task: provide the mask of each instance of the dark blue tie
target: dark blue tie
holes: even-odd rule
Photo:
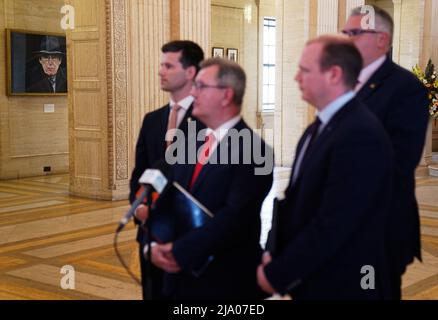
[[[295,182],[298,177],[299,171],[301,171],[301,169],[305,160],[309,153],[309,151],[312,146],[318,135],[318,131],[320,127],[321,123],[320,118],[316,117],[315,121],[310,125],[307,131],[306,137],[300,151],[299,156],[304,152],[301,159],[300,163],[295,164],[295,167],[289,182],[289,184],[286,190],[286,193],[290,192],[288,191]],[[310,141],[308,142],[306,150],[303,150],[305,143],[308,139]]]
[[[318,131],[320,127],[321,123],[321,119],[320,121],[319,117],[316,117],[315,121],[313,122],[309,128],[308,136],[310,136],[310,140],[306,150],[306,156],[308,152],[315,140],[318,135]]]

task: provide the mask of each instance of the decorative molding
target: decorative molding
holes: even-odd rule
[[[107,39],[106,37],[107,81],[108,121],[109,185],[117,184],[113,179],[115,173],[116,181],[129,179],[128,166],[128,123],[127,112],[128,72],[127,43],[126,45],[127,32],[126,9],[124,1],[116,1],[106,0],[106,19]]]
[[[105,0],[105,10],[106,52],[106,70],[107,92],[107,106],[108,118],[107,122],[108,124],[107,128],[108,132],[108,182],[109,186],[114,185],[114,159],[115,155],[114,144],[113,139],[114,141],[114,114],[113,79],[113,68],[114,68],[112,59],[113,55],[113,51],[112,48],[113,44],[112,29],[112,12],[113,14],[112,5],[113,0]]]
[[[116,147],[116,174],[117,180],[126,180],[129,178],[128,167],[128,121],[127,114],[128,107],[127,102],[128,80],[127,46],[126,42],[127,36],[126,6],[126,1],[114,1],[114,31],[113,35],[114,43],[114,65],[115,69],[114,78],[115,82],[113,84],[115,88],[115,139],[112,140]]]

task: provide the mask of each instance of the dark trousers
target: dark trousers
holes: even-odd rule
[[[156,267],[151,263],[145,259],[143,252],[144,245],[140,244],[139,247],[140,264],[141,270],[141,280],[142,286],[143,300],[164,300],[166,299],[162,292],[163,286],[163,274],[162,270]]]
[[[389,300],[401,300],[402,296],[402,292],[401,288],[402,284],[402,277],[405,272],[408,265],[413,262],[415,258],[413,254],[408,254],[404,249],[403,244],[401,241],[399,246],[393,245],[389,247],[388,254],[389,275],[390,285]]]
[[[396,270],[399,268],[393,268],[391,265],[390,282],[391,283],[390,290],[389,294],[390,292],[389,300],[401,300],[401,291],[402,279],[402,275],[399,270]]]

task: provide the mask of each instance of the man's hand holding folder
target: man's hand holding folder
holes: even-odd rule
[[[169,273],[179,273],[181,269],[174,257],[172,252],[173,246],[173,242],[177,240],[192,229],[202,227],[209,219],[213,218],[213,214],[187,191],[176,182],[174,182],[163,199],[157,199],[151,208],[144,205],[139,207],[136,212],[137,219],[145,223],[153,242],[151,246],[151,260],[153,264]],[[207,266],[214,259],[210,256],[196,271],[196,276],[200,276]]]
[[[158,267],[169,273],[177,273],[181,271],[181,269],[175,259],[174,259],[172,251],[173,247],[173,243],[168,243],[166,244],[157,244],[153,246],[151,250],[152,250],[151,255],[152,263]]]

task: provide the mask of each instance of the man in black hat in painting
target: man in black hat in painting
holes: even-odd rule
[[[54,36],[44,36],[41,42],[41,46],[40,51],[37,52],[38,58],[41,65],[41,79],[38,81],[33,83],[27,88],[27,92],[46,93],[67,93],[67,81],[65,71],[60,66],[64,57],[64,54],[61,50],[58,37]]]

